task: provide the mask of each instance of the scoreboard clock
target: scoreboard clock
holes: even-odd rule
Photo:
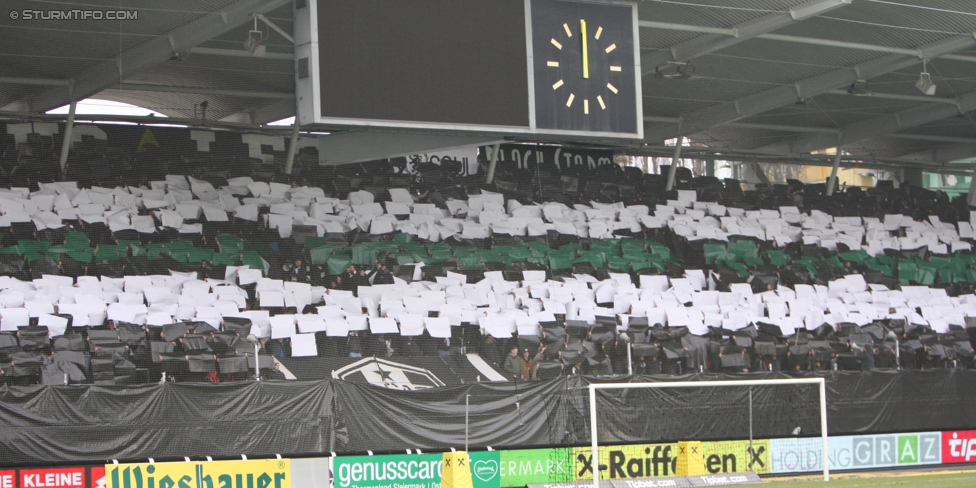
[[[300,125],[325,128],[391,130],[424,133],[482,133],[538,139],[625,139],[643,139],[637,10],[634,2],[597,0],[307,0],[295,2],[296,84]]]
[[[637,118],[639,99],[639,76],[634,38],[635,6],[626,4],[577,2],[558,0],[533,0],[531,5],[532,17],[533,65],[536,127],[540,129],[596,133],[615,133],[638,134],[640,124]]]

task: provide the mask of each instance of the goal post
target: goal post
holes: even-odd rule
[[[791,379],[744,380],[714,381],[644,382],[634,383],[592,383],[588,385],[589,392],[590,436],[591,440],[590,453],[590,459],[593,476],[593,488],[600,488],[601,472],[600,468],[599,437],[597,401],[597,390],[603,390],[658,389],[667,389],[690,388],[694,389],[709,388],[774,387],[778,386],[805,385],[816,386],[819,391],[819,406],[821,449],[821,462],[824,481],[829,481],[828,436],[825,378],[798,378]],[[752,419],[750,390],[750,424]]]

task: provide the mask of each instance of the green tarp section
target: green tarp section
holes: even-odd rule
[[[339,275],[349,267],[352,262],[351,256],[343,255],[331,255],[327,260],[328,273],[331,275]]]
[[[333,250],[331,246],[324,245],[322,246],[313,248],[309,250],[309,255],[310,261],[312,265],[322,265],[326,263]],[[307,239],[306,242],[307,245]]]
[[[340,274],[352,264],[371,266],[382,253],[394,254],[400,264],[431,263],[448,260],[459,260],[465,269],[483,269],[486,263],[512,264],[522,262],[540,264],[555,270],[569,270],[575,265],[588,265],[620,272],[636,272],[649,269],[664,273],[671,258],[670,248],[658,242],[638,239],[585,240],[553,248],[541,241],[519,242],[486,248],[464,244],[432,243],[417,242],[408,234],[400,233],[387,240],[349,245],[329,241],[325,238],[310,236],[304,239],[305,257],[314,265],[326,265],[330,274]],[[976,255],[931,256],[927,259],[900,259],[882,254],[872,257],[864,250],[846,251],[824,259],[805,256],[792,257],[780,250],[760,251],[755,241],[741,240],[728,243],[708,243],[702,246],[706,264],[729,267],[742,277],[748,276],[750,267],[767,263],[774,266],[801,265],[816,278],[818,263],[823,261],[838,269],[843,269],[846,262],[898,279],[902,285],[914,284],[931,286],[937,283],[976,282]],[[243,264],[263,271],[264,259],[275,254],[267,242],[246,240],[232,234],[220,234],[215,238],[219,251],[195,247],[191,241],[181,240],[143,245],[133,240],[121,241],[113,245],[101,244],[92,249],[86,235],[80,232],[67,232],[64,243],[55,245],[45,241],[21,240],[16,245],[0,249],[0,254],[20,255],[31,261],[46,259],[58,261],[65,255],[83,263],[122,259],[130,256],[145,256],[152,261],[166,255],[179,262],[234,266]]]
[[[99,244],[95,249],[95,255],[98,260],[118,260],[129,256],[129,246],[125,245],[111,245]]]
[[[251,269],[254,269],[264,271],[264,265],[261,256],[258,252],[254,251],[245,251],[241,253],[241,264],[250,266]]]
[[[790,258],[785,252],[779,251],[769,250],[771,251],[765,251],[764,254],[769,264],[776,266],[785,266],[790,262]]]
[[[211,258],[210,263],[215,266],[223,265],[232,266],[236,266],[239,261],[240,257],[240,253],[213,253]]]
[[[707,265],[712,265],[718,260],[727,260],[731,257],[734,261],[734,255],[728,253],[726,245],[715,243],[704,244],[703,250],[705,261]]]
[[[223,233],[216,236],[216,240],[218,244],[220,253],[222,254],[239,253],[244,250],[244,241],[237,235]]]

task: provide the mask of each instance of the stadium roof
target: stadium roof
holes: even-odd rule
[[[976,13],[976,3],[948,0],[639,0],[646,144],[625,146],[630,153],[665,154],[664,140],[684,135],[699,143],[685,154],[729,159],[802,160],[815,151],[841,146],[844,152],[867,162],[945,167],[976,157]],[[208,101],[207,119],[246,124],[263,124],[294,115],[293,44],[270,25],[292,33],[292,3],[287,0],[124,0],[122,10],[137,12],[137,20],[30,20],[7,14],[27,10],[119,10],[118,0],[65,0],[56,2],[8,0],[0,19],[0,114],[42,113],[77,98],[93,97],[144,106],[173,117],[193,118],[201,102]],[[266,56],[254,57],[242,46],[254,24],[254,14],[261,14],[259,29],[265,32]],[[930,97],[916,87],[924,66],[938,90]]]

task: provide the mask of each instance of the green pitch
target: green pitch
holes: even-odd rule
[[[770,480],[770,484],[776,488],[794,487],[801,488],[862,488],[873,487],[896,488],[970,488],[976,486],[976,470],[965,472],[954,471],[950,472],[938,472],[922,474],[918,473],[903,473],[895,474],[873,473],[862,475],[855,478],[846,476],[842,474],[829,482],[817,481],[780,481]]]

